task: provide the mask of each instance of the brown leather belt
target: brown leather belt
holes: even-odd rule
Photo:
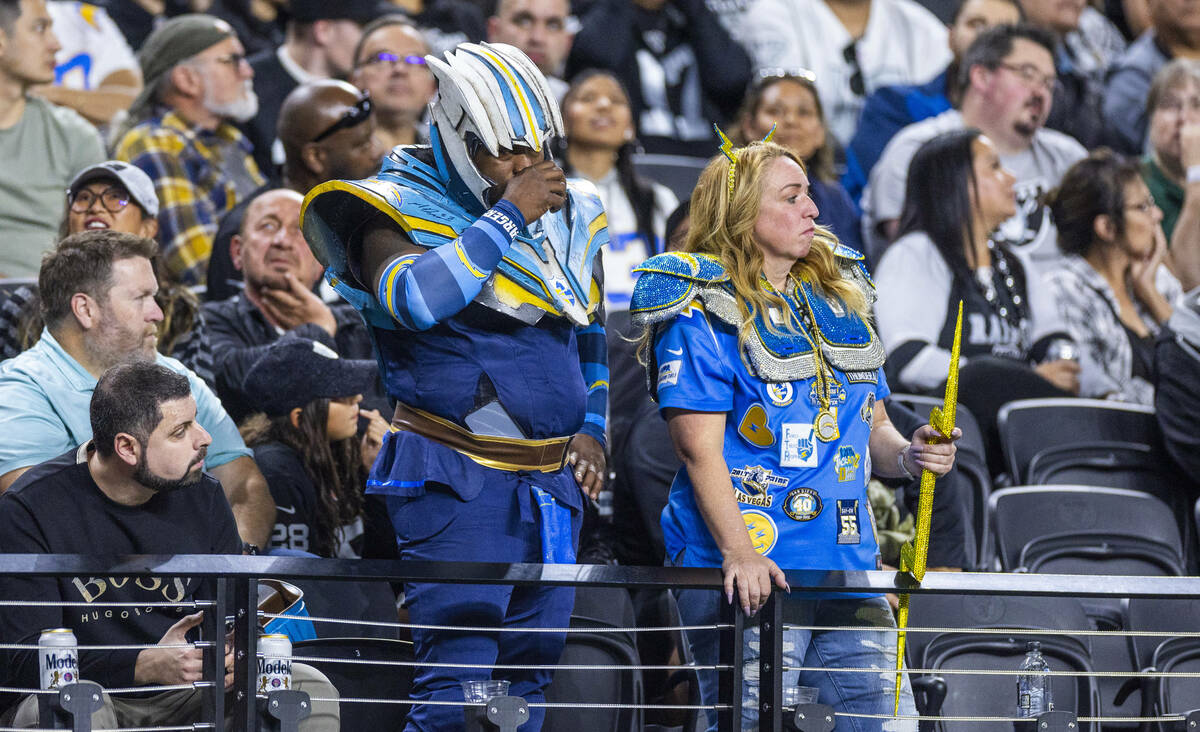
[[[531,440],[474,434],[454,423],[419,409],[398,402],[391,422],[393,429],[412,432],[459,452],[477,463],[486,467],[509,471],[557,472],[565,463],[570,437]]]

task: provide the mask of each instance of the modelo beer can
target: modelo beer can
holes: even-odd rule
[[[292,672],[292,646],[288,636],[281,634],[269,634],[259,636],[259,646],[257,694],[267,694],[273,691],[290,689]]]
[[[39,649],[39,663],[41,683],[41,690],[56,689],[79,681],[77,641],[72,629],[64,628],[44,630],[40,635],[38,643]]]

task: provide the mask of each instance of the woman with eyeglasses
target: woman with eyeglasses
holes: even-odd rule
[[[81,171],[68,187],[66,207],[59,229],[59,238],[89,230],[110,229],[157,240],[159,202],[152,180],[141,170],[125,162],[112,160],[100,163]],[[159,326],[158,348],[161,353],[177,358],[209,383],[213,383],[211,356],[197,298],[184,286],[161,281],[161,268],[156,260],[156,270],[160,271],[160,288],[156,298],[164,317]],[[15,292],[14,299],[20,303],[20,314],[14,319],[7,315],[0,325],[0,357],[10,357],[32,346],[40,336],[42,325],[36,288],[32,286]]]
[[[874,273],[879,295],[874,315],[886,351],[889,380],[896,388],[916,393],[941,393],[948,371],[957,305],[963,303],[959,398],[978,419],[987,443],[989,464],[994,474],[1003,471],[996,420],[1001,405],[1013,399],[1074,396],[1078,391],[1078,365],[1071,357],[1069,336],[1061,327],[1053,303],[1038,282],[1028,282],[1024,267],[1006,245],[992,242],[991,234],[1016,212],[1014,176],[1002,165],[992,142],[976,128],[943,133],[921,146],[910,165],[898,239],[884,253]]]
[[[819,223],[829,228],[841,243],[863,253],[859,214],[849,195],[838,180],[833,169],[834,153],[821,102],[812,73],[805,70],[768,69],[761,72],[746,94],[738,119],[735,142],[742,145],[761,139],[775,127],[772,141],[791,149],[803,160],[810,175],[811,196],[819,211]]]
[[[1079,348],[1080,396],[1113,399],[1152,406],[1155,347],[1157,333],[1173,312],[1173,303],[1182,297],[1182,286],[1163,263],[1168,251],[1161,225],[1163,216],[1140,175],[1137,163],[1103,148],[1074,164],[1066,173],[1049,203],[1058,229],[1058,244],[1065,257],[1062,266],[1046,274],[1046,283],[1066,327]]]
[[[635,172],[632,158],[637,146],[629,96],[616,76],[606,71],[586,70],[577,75],[561,102],[566,138],[559,141],[558,157],[567,176],[586,178],[597,186],[607,215],[609,243],[603,250],[606,307],[610,310],[627,310],[636,278],[632,270],[649,257],[663,250],[665,219],[678,205],[677,196],[666,186],[644,179]]]

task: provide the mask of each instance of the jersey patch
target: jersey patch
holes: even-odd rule
[[[813,425],[803,423],[785,423],[782,428],[782,440],[780,458],[780,466],[785,467],[817,467],[818,461],[816,444],[813,435]]]
[[[837,544],[860,544],[861,536],[859,528],[858,509],[859,501],[855,499],[837,499],[838,523]]]
[[[850,383],[863,383],[878,384],[878,372],[873,370],[871,371],[845,371],[844,373],[847,379]]]
[[[859,413],[860,419],[869,427],[873,427],[873,410],[876,399],[874,392],[870,392],[867,397]]]
[[[768,397],[773,405],[779,407],[784,407],[790,405],[794,400],[794,388],[791,382],[775,383],[768,383],[766,390]]]
[[[672,386],[677,384],[680,372],[682,360],[673,360],[664,363],[659,367],[657,385],[660,389],[665,386]]]
[[[745,524],[755,550],[759,555],[767,555],[774,547],[778,537],[778,530],[776,525],[769,515],[761,511],[751,509],[742,512]]]
[[[767,413],[764,406],[760,403],[755,403],[748,408],[739,422],[738,433],[751,444],[758,447],[771,447],[775,442],[775,437],[769,426]]]
[[[828,379],[830,401],[831,407],[835,408],[837,404],[844,403],[847,397],[844,387],[835,379]],[[809,403],[814,407],[820,407],[820,398],[818,394],[818,386],[815,378],[810,382],[808,397]]]
[[[843,445],[839,447],[835,460],[835,467],[839,482],[846,482],[854,480],[856,474],[860,463],[860,455],[854,450],[853,446],[847,445]]]
[[[774,475],[772,471],[765,469],[761,466],[756,465],[730,470],[731,479],[740,481],[741,488],[734,486],[735,496],[737,502],[759,507],[766,508],[772,507],[773,499],[770,494],[773,487],[784,488],[789,482],[787,478]]]
[[[817,517],[820,513],[823,507],[820,496],[814,489],[806,487],[800,487],[789,492],[784,501],[783,510],[788,517],[794,520],[802,522],[809,521]]]

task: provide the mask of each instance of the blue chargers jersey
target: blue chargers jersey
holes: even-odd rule
[[[707,315],[701,303],[693,302],[655,339],[659,407],[725,413],[724,455],[736,498],[756,550],[786,569],[875,569],[878,550],[866,487],[871,475],[869,444],[874,403],[890,394],[882,369],[874,371],[875,381],[850,382],[844,373],[834,371],[831,406],[836,408],[840,439],[823,443],[812,431],[819,407],[816,379],[765,383],[749,373],[739,354],[736,328]],[[723,559],[696,505],[692,484],[685,468],[681,468],[673,483],[662,523],[669,557],[687,547],[689,562],[719,567]]]
[[[726,414],[723,452],[735,498],[756,550],[786,569],[860,570],[876,568],[878,548],[866,487],[871,475],[869,444],[875,402],[890,394],[882,368],[882,352],[873,330],[853,313],[821,297],[804,284],[820,330],[819,344],[830,368],[830,406],[835,410],[839,436],[824,442],[813,432],[820,406],[812,345],[805,334],[771,333],[758,320],[741,348],[737,340],[740,317],[724,268],[712,257],[676,254],[652,258],[645,265],[634,296],[633,314],[655,324],[650,385],[661,407]],[[682,467],[674,480],[662,520],[668,557],[687,549],[685,563],[694,566],[721,566],[722,557],[697,506],[690,476]],[[869,279],[858,273],[861,255],[844,253],[843,272],[869,291]],[[797,323],[803,323],[801,299],[787,297]]]

